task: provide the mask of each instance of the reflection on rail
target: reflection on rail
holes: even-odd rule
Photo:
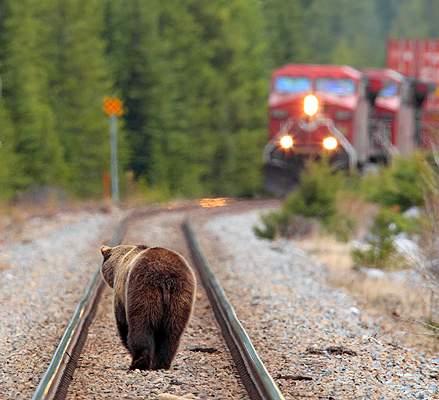
[[[224,197],[220,197],[216,198],[204,198],[199,200],[199,205],[203,208],[208,208],[223,207],[233,202],[233,199]]]

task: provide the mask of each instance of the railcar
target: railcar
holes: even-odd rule
[[[426,39],[389,39],[387,43],[387,67],[399,72],[412,81],[414,89],[414,103],[416,107],[415,145],[430,149],[437,143],[439,128],[439,91],[437,88],[439,84],[439,38],[428,38]]]
[[[368,79],[369,91],[373,96],[370,117],[370,155],[371,161],[389,161],[395,154],[407,155],[411,153],[426,141],[425,108],[432,105],[427,101],[434,85],[416,79],[407,77],[391,69],[366,69],[364,72]]]

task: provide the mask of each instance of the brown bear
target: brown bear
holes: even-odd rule
[[[142,245],[122,245],[114,247],[102,246],[101,251],[104,259],[101,270],[104,280],[114,291],[114,310],[118,331],[123,344],[128,350],[132,357],[131,369],[169,369],[178,348],[181,336],[190,318],[194,300],[196,283],[194,273],[183,257],[179,254],[166,248],[156,247],[149,248]]]

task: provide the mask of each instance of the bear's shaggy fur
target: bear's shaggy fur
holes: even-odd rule
[[[123,344],[129,351],[132,357],[131,369],[169,369],[178,348],[181,336],[189,320],[193,306],[196,284],[194,274],[185,259],[177,253],[163,247],[154,247],[122,245],[114,247],[102,246],[101,251],[104,258],[101,270],[104,280],[114,291],[114,309],[118,331]]]

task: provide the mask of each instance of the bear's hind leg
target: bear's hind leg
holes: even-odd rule
[[[184,295],[176,296],[169,296],[172,300],[168,308],[162,321],[160,329],[155,332],[156,348],[156,356],[154,362],[154,369],[169,369],[178,349],[181,337],[190,317],[192,305],[192,294],[185,292]]]
[[[132,361],[131,365],[129,369],[132,370],[137,369],[144,370],[148,370],[153,368],[153,363],[155,352],[155,347],[154,336],[149,332],[146,331],[142,332],[128,332],[128,348],[130,352],[132,357]]]
[[[121,302],[115,301],[114,306],[115,315],[116,323],[119,335],[124,346],[128,349],[127,339],[128,331],[128,326],[126,318],[125,308]]]
[[[179,333],[177,335],[161,330],[156,333],[155,337],[156,339],[156,350],[155,357],[153,365],[153,369],[169,369],[177,351],[179,346],[180,338]]]

